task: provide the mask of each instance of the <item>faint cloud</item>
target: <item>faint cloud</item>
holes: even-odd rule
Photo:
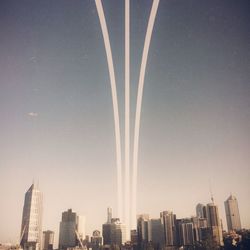
[[[34,112],[30,112],[26,115],[33,117],[37,117],[38,115],[38,113]]]

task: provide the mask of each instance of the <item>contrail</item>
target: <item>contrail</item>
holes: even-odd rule
[[[118,193],[117,191],[118,205],[118,214],[119,218],[122,218],[122,174],[121,153],[121,137],[120,133],[119,114],[117,96],[116,83],[112,55],[109,37],[108,31],[107,27],[103,8],[101,0],[95,0],[95,2],[100,22],[104,41],[107,58],[109,73],[111,86],[112,98],[113,105],[114,119],[115,128],[116,148],[116,153],[117,175],[117,185]]]
[[[128,241],[130,238],[130,183],[130,118],[130,64],[130,41],[129,43],[130,37],[130,15],[129,11],[130,7],[130,0],[125,0],[125,222],[127,231],[126,233]]]
[[[139,134],[140,124],[141,108],[144,82],[146,65],[147,61],[148,54],[151,37],[159,3],[159,0],[154,0],[152,6],[150,15],[147,28],[142,57],[139,79],[137,97],[136,109],[135,120],[134,136],[133,155],[133,161],[132,184],[132,228],[136,228],[136,199],[137,183],[138,161],[138,156]]]

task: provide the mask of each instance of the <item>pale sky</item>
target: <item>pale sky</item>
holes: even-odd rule
[[[55,230],[57,240],[61,213],[70,208],[86,217],[86,230],[89,235],[106,221],[106,208],[112,205],[115,217],[117,210],[115,144],[112,102],[109,78],[103,39],[94,1],[40,0],[1,0],[0,6],[0,178],[1,211],[0,216],[0,242],[17,242],[20,234],[22,210],[25,193],[34,180],[38,182],[44,196],[43,230]],[[157,218],[162,210],[171,210],[180,218],[195,215],[195,204],[210,202],[210,185],[226,230],[224,202],[231,193],[237,197],[243,227],[250,228],[250,187],[249,183],[250,175],[250,32],[249,1],[217,0],[204,1],[186,0],[161,0],[158,11],[149,52],[142,108],[139,153],[138,199],[138,213],[147,213]],[[124,127],[124,0],[103,0],[109,30],[117,79],[122,131]],[[133,127],[139,68],[147,22],[152,0],[139,0],[131,2],[131,126]]]

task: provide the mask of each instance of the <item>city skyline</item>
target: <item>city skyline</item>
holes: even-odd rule
[[[2,225],[9,224],[7,228],[0,227],[0,242],[19,241],[23,195],[32,179],[37,180],[44,195],[44,212],[43,229],[50,229],[58,235],[61,212],[71,208],[86,217],[87,233],[91,234],[93,230],[100,229],[106,215],[105,208],[111,206],[117,215],[115,140],[109,77],[101,30],[94,1],[75,1],[73,5],[67,1],[25,1],[21,3],[17,1],[0,1],[1,30],[0,61],[0,113],[1,117],[0,164],[0,195],[3,204],[0,219]],[[225,228],[224,203],[231,191],[238,199],[242,227],[250,228],[249,180],[250,176],[249,160],[250,138],[249,61],[250,57],[249,38],[249,4],[245,1],[216,1],[202,2],[180,1],[160,1],[149,52],[142,107],[138,169],[138,205],[137,214],[146,213],[158,218],[160,211],[171,210],[180,217],[195,215],[195,204],[202,203],[207,204],[210,199],[210,185]],[[124,1],[109,0],[103,1],[110,37],[117,76],[117,89],[121,110],[124,110],[123,94],[124,90],[123,58],[124,28]],[[135,107],[139,67],[146,28],[152,1],[131,1],[131,107]],[[133,123],[135,110],[131,110],[131,124]],[[11,213],[11,218],[7,218],[6,213]]]
[[[52,231],[47,228],[42,228],[42,224],[43,204],[42,205],[43,194],[36,183],[32,183],[25,194],[22,222],[20,237],[18,242],[10,242],[13,244],[21,244],[22,246],[29,245],[39,250],[43,246],[41,243],[42,235],[41,237],[42,231],[45,232],[53,233],[53,240],[52,245],[57,246],[58,244],[59,249],[66,249],[61,242],[69,242],[67,247],[74,247],[80,240],[83,241],[87,235],[91,237],[92,231],[85,235],[86,219],[84,215],[80,215],[69,207],[66,212],[62,212],[62,219],[59,223],[59,231],[54,240],[54,231]],[[169,233],[172,229],[173,221],[177,219],[186,223],[188,223],[195,218],[202,219],[206,218],[206,226],[213,228],[212,231],[215,231],[215,236],[221,239],[217,241],[222,243],[222,231],[219,234],[218,227],[227,232],[235,229],[232,229],[232,222],[228,220],[228,213],[237,218],[235,222],[240,219],[240,212],[238,208],[237,198],[231,194],[229,197],[224,203],[225,207],[225,214],[227,225],[223,225],[222,220],[223,216],[219,215],[219,210],[218,205],[214,202],[214,198],[212,195],[210,201],[205,205],[199,202],[194,208],[195,214],[180,217],[174,213],[174,211],[167,210],[158,213],[158,216],[152,216],[146,213],[136,215],[137,221],[143,218],[150,223],[148,230],[154,234],[149,236],[149,240],[155,239],[157,241],[162,241],[164,237],[166,242],[171,242],[170,245],[176,244],[174,238]],[[112,207],[108,207],[106,216],[107,220],[104,219],[102,223],[102,231],[108,231],[103,226],[118,225],[118,230],[123,225],[122,236],[118,236],[118,239],[113,238],[114,242],[122,240],[123,245],[128,238],[126,229],[126,225],[122,223],[118,217],[116,219],[112,214]],[[169,232],[165,235],[162,235],[162,239],[158,236],[157,231],[160,224],[164,225],[164,233]],[[236,223],[237,227],[236,230],[247,229]],[[35,224],[38,225],[37,230],[32,229]],[[34,244],[34,238],[38,243],[37,247]],[[156,230],[154,233],[153,226],[155,222]],[[229,205],[225,205],[229,201],[234,202]],[[100,228],[95,228],[92,232],[98,231]],[[165,227],[168,222],[171,226]],[[137,224],[136,230],[137,229],[140,224]],[[108,235],[104,233],[103,237]],[[230,210],[227,206],[231,206]],[[111,244],[106,242],[105,244]]]
[[[136,229],[131,230],[129,238],[127,235],[126,225],[118,218],[113,218],[111,206],[107,208],[107,216],[106,221],[102,225],[102,237],[99,230],[94,230],[92,236],[85,234],[85,217],[69,209],[63,212],[60,224],[59,239],[58,249],[62,250],[66,249],[90,249],[88,248],[102,249],[102,241],[105,248],[116,246],[120,248],[123,246],[129,246],[133,249],[147,249],[148,246],[153,246],[154,249],[174,248],[183,246],[188,249],[191,246],[205,246],[207,250],[214,246],[225,246],[227,248],[234,243],[229,241],[234,239],[237,246],[241,245],[247,247],[248,244],[246,238],[249,231],[241,228],[240,221],[240,214],[238,209],[237,198],[231,194],[225,202],[225,209],[227,220],[228,231],[223,230],[222,220],[219,214],[218,207],[211,195],[211,202],[206,205],[199,203],[196,206],[196,216],[180,218],[170,210],[160,211],[160,218],[152,218],[147,214],[143,214],[137,215],[137,224]],[[34,183],[33,183],[25,194],[20,241],[20,249],[18,242],[16,245],[17,249],[32,250],[53,250],[55,245],[54,244],[54,232],[50,230],[43,231],[43,238],[41,242],[42,226],[42,193]],[[3,244],[3,250],[7,246]],[[239,235],[242,235],[242,240]]]

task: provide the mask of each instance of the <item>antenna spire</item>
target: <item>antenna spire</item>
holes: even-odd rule
[[[212,189],[211,179],[209,182],[209,187],[211,199],[212,203],[214,203],[214,199]]]

